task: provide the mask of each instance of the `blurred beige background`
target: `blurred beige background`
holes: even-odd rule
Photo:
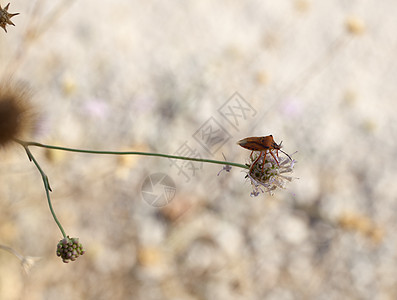
[[[32,150],[50,179],[54,208],[68,235],[80,238],[87,252],[74,263],[64,264],[55,254],[56,244],[62,237],[49,212],[41,177],[20,146],[2,152],[0,162],[0,244],[7,245],[24,255],[41,258],[26,276],[17,258],[0,250],[0,299],[369,299],[395,299],[397,295],[396,138],[395,105],[397,66],[397,3],[393,1],[313,1],[305,0],[253,1],[67,1],[11,1],[9,11],[21,13],[12,19],[16,26],[0,33],[0,72],[2,80],[11,76],[14,80],[27,82],[34,93],[33,100],[41,111],[40,129],[32,139],[39,142],[79,148],[148,151],[175,154],[185,145],[197,155],[215,159],[245,163],[250,152],[235,145],[240,138],[273,134],[277,142],[298,161],[294,174],[298,178],[271,196],[264,194],[250,198],[251,188],[240,169],[217,175],[222,167],[203,163],[194,174],[187,164],[180,170],[167,159],[147,157],[115,157]],[[166,174],[175,182],[176,194],[172,202],[161,208],[152,207],[142,199],[141,188],[146,176],[158,172]],[[207,150],[200,141],[201,131],[208,123],[223,130],[224,141]],[[239,110],[238,105],[243,103],[248,110]]]

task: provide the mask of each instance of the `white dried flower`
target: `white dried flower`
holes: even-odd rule
[[[272,196],[277,188],[285,188],[286,182],[290,182],[294,177],[289,176],[288,173],[292,173],[296,161],[287,157],[279,157],[278,162],[274,159],[272,155],[265,155],[265,152],[261,152],[257,151],[252,155],[250,155],[250,159],[248,164],[246,165],[250,167],[246,177],[250,179],[253,189],[251,196],[258,196],[261,192],[263,193],[267,192]],[[266,161],[263,164],[263,159]]]

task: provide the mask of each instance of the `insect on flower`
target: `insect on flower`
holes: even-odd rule
[[[250,137],[240,140],[237,144],[244,148],[251,150],[250,159],[248,164],[249,170],[246,176],[251,182],[253,189],[251,196],[257,196],[262,192],[268,192],[272,195],[274,190],[278,188],[284,188],[286,182],[292,180],[293,178],[286,175],[292,172],[296,161],[291,158],[288,154],[281,150],[281,143],[277,144],[274,140],[272,135],[268,136],[260,137]],[[289,158],[278,156],[278,150],[285,154]],[[271,156],[266,159],[267,153],[268,151]],[[276,155],[272,152],[276,150]]]
[[[262,171],[264,165],[267,152],[268,150],[279,166],[278,151],[280,151],[288,156],[288,158],[292,161],[291,157],[288,154],[281,150],[282,141],[279,145],[275,142],[272,135],[268,136],[258,137],[250,137],[240,140],[237,144],[244,148],[252,151],[250,156],[252,160],[252,155],[254,151],[259,151],[260,154],[251,167],[252,168],[256,163],[262,155],[263,151],[264,153],[263,162],[262,167]],[[277,159],[272,151],[276,149]]]

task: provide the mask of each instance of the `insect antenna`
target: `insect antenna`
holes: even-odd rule
[[[292,161],[292,159],[287,153],[280,149],[278,150],[280,151],[286,155],[287,155],[290,160]]]
[[[286,155],[287,155],[290,160],[292,161],[292,159],[287,153],[280,149],[279,149],[277,150],[280,151]],[[281,141],[279,145],[278,144],[279,148],[281,148],[282,146],[282,142],[284,141]]]

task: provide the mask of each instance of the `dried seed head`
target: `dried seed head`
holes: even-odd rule
[[[0,84],[0,147],[3,147],[7,145],[15,139],[24,139],[28,137],[36,127],[37,115],[29,101],[31,94],[27,88],[21,84],[6,83],[8,84]]]
[[[14,16],[18,15],[20,13],[8,13],[8,9],[10,4],[9,2],[4,8],[5,9],[1,8],[1,4],[0,7],[0,27],[2,27],[7,33],[6,26],[7,24],[15,26],[15,25],[10,19]]]

